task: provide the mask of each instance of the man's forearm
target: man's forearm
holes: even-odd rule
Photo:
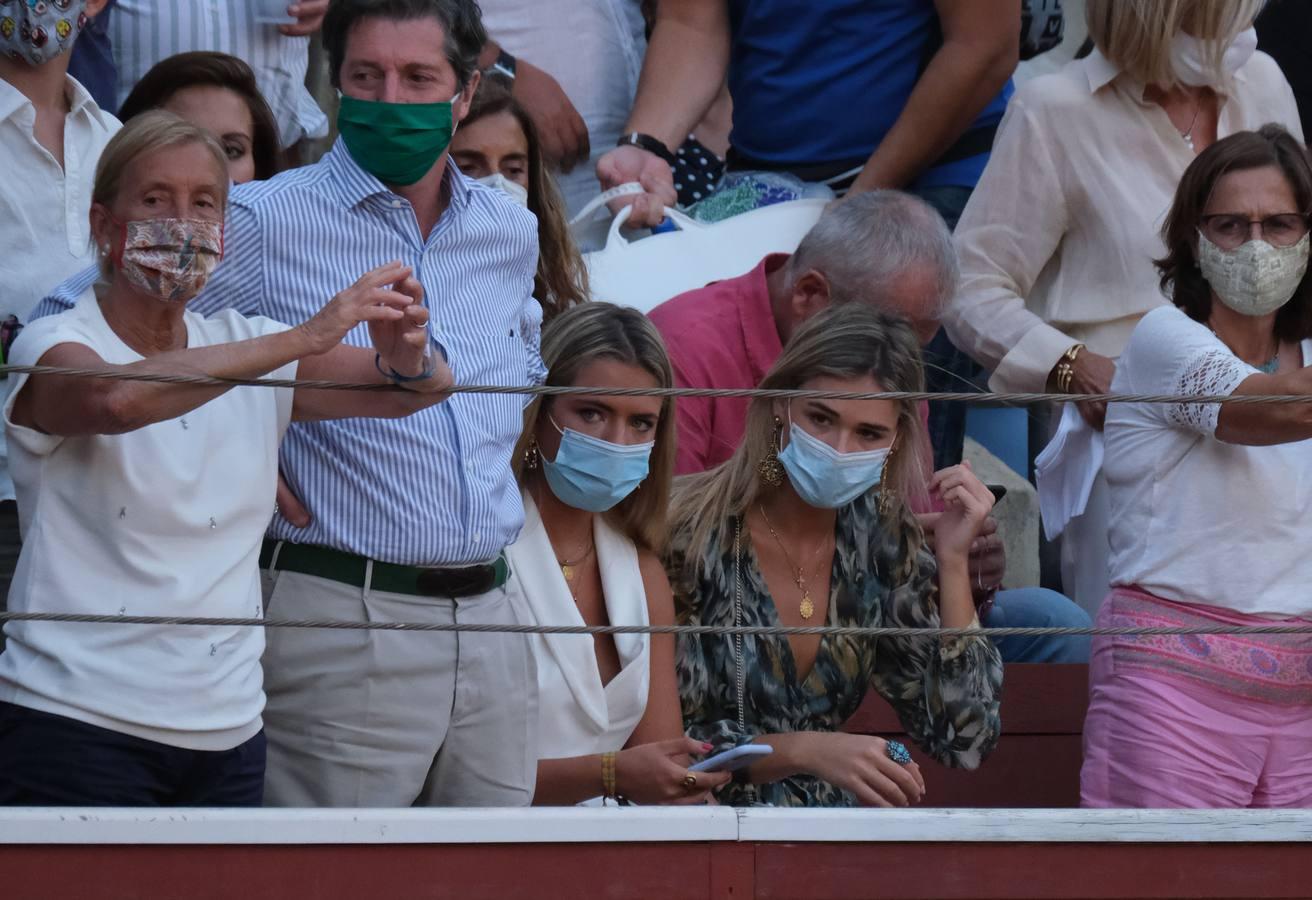
[[[729,26],[726,0],[663,0],[647,52],[633,109],[625,129],[650,135],[662,141],[672,150],[680,146],[716,99],[726,77],[729,59]]]
[[[905,187],[933,165],[966,131],[1002,89],[1015,70],[1016,48],[964,40],[957,42],[948,39],[933,58],[916,85],[901,115],[872,155],[853,186],[854,191]]]

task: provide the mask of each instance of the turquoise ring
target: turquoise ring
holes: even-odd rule
[[[885,749],[886,754],[890,760],[900,765],[908,765],[914,761],[906,746],[900,742],[893,740],[887,740]]]

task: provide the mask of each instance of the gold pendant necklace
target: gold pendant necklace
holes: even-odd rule
[[[577,568],[588,560],[595,551],[595,542],[591,542],[585,552],[575,560],[565,560],[557,559],[561,572],[567,583],[572,583],[576,574]]]
[[[801,595],[799,606],[799,613],[804,621],[809,621],[815,613],[815,605],[810,595],[809,587],[805,578],[803,568],[795,565],[782,540],[772,525],[762,503],[757,505],[768,530],[783,554],[787,564],[794,573],[794,581]],[[826,544],[823,540],[815,553],[818,558]]]

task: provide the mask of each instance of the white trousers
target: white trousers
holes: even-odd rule
[[[537,677],[527,636],[501,633],[390,632],[347,629],[270,628],[263,660],[268,703],[263,717],[268,744],[265,801],[268,806],[299,807],[524,806],[531,804],[536,776]],[[456,600],[371,591],[299,572],[265,573],[266,614],[273,619],[336,619],[348,621],[491,624],[517,623],[514,581],[480,596]]]

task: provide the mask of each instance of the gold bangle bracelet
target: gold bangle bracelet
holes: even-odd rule
[[[1055,385],[1059,393],[1069,393],[1074,379],[1074,363],[1080,352],[1085,349],[1085,344],[1075,344],[1066,351],[1060,358],[1055,370]]]
[[[616,752],[605,752],[601,756],[603,796],[610,799],[615,799],[617,795],[616,762]]]

